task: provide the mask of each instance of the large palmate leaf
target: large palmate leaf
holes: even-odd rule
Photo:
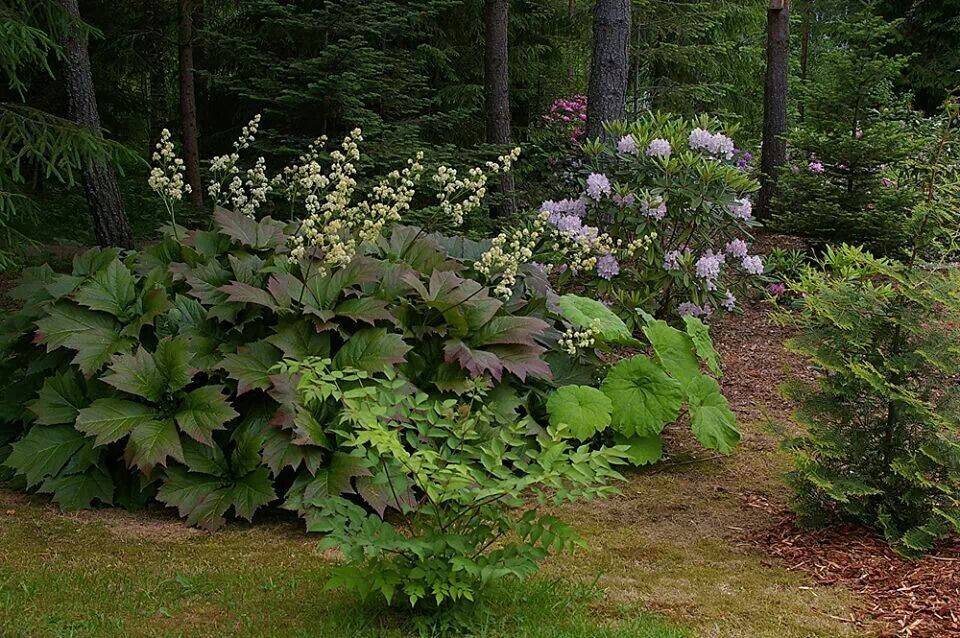
[[[634,345],[636,341],[625,323],[612,311],[599,301],[570,294],[559,297],[557,303],[563,318],[575,326],[582,329],[590,328],[597,326],[604,341],[611,344]]]
[[[725,454],[730,453],[739,441],[741,436],[736,423],[736,418],[716,381],[710,377],[700,376],[688,389],[691,428],[695,436],[701,444],[710,449],[715,449]]]
[[[94,275],[107,266],[118,259],[119,254],[116,248],[103,248],[95,247],[75,256],[72,261],[72,275],[82,278],[86,278]]]
[[[482,350],[470,348],[459,339],[451,339],[444,345],[444,358],[446,363],[456,364],[469,372],[472,377],[479,377],[488,372],[495,379],[499,381],[502,377],[503,371],[503,365],[496,354]]]
[[[175,416],[175,421],[182,431],[197,441],[208,445],[212,444],[212,433],[216,430],[223,429],[226,423],[240,415],[230,405],[221,392],[221,386],[204,386],[191,391],[185,395]]]
[[[318,333],[313,322],[307,319],[298,318],[285,321],[275,328],[276,334],[268,337],[267,341],[282,351],[284,357],[299,359],[303,359],[307,357],[327,357],[330,353],[330,335],[326,333]]]
[[[504,369],[516,376],[523,382],[529,376],[546,379],[550,379],[552,374],[550,367],[541,357],[547,349],[541,346],[519,345],[513,344],[511,345],[495,345],[486,347],[485,350],[497,356]]]
[[[645,436],[626,436],[619,434],[615,434],[614,439],[614,444],[626,446],[626,454],[629,460],[635,465],[640,466],[655,463],[661,459],[663,455],[663,440],[659,435]]]
[[[183,451],[179,435],[173,421],[165,419],[144,422],[136,427],[130,434],[125,454],[125,458],[130,466],[137,466],[148,475],[156,465],[166,465],[169,457],[182,462],[184,461]]]
[[[37,422],[44,425],[73,424],[79,411],[88,404],[83,387],[83,381],[73,369],[68,369],[46,379],[39,393],[38,399],[27,406],[37,417]]]
[[[220,232],[244,246],[257,250],[264,250],[281,246],[285,239],[283,231],[284,223],[265,217],[258,221],[240,213],[217,207],[214,211],[214,218],[219,228]]]
[[[493,318],[485,324],[470,337],[471,345],[480,346],[496,344],[507,344],[536,345],[536,338],[542,336],[549,326],[546,322],[534,317],[516,316],[502,316]]]
[[[130,319],[134,313],[137,299],[136,278],[119,260],[115,259],[104,268],[95,274],[90,280],[77,291],[74,298],[78,303],[91,309],[106,312],[122,320]]]
[[[57,503],[63,510],[68,511],[87,509],[91,507],[94,501],[99,501],[108,505],[112,505],[115,487],[112,477],[102,468],[96,466],[92,466],[81,472],[48,478],[42,485],[39,491],[51,494],[53,502]]]
[[[173,393],[185,387],[191,379],[189,363],[190,356],[186,340],[182,338],[171,339],[167,338],[159,343],[155,352],[151,354],[141,347],[132,355],[120,355],[115,357],[110,367],[110,373],[103,377],[104,382],[122,391],[142,397],[153,402],[159,402],[165,395]]]
[[[114,398],[102,398],[97,400],[87,408],[79,410],[76,422],[76,428],[81,432],[95,437],[95,445],[100,447],[121,439],[129,434],[138,426],[147,423],[156,419],[158,415],[154,408],[140,403]]]
[[[47,316],[37,322],[39,342],[46,344],[48,352],[64,346],[78,352],[73,360],[85,374],[92,374],[98,371],[110,358],[113,354],[127,349],[134,342],[120,333],[120,326],[115,319],[106,314],[86,309],[67,302],[59,302],[50,308]]]
[[[662,366],[685,388],[701,376],[699,361],[695,353],[694,343],[688,335],[668,325],[664,320],[648,320],[642,331],[650,342]]]
[[[230,377],[238,381],[237,395],[241,395],[253,389],[266,389],[271,386],[270,373],[271,368],[281,360],[281,351],[266,341],[259,341],[240,348],[237,353],[227,355],[217,366],[227,371]]]
[[[693,341],[697,354],[701,360],[705,362],[711,372],[718,377],[723,375],[720,364],[720,358],[714,347],[713,342],[709,335],[709,329],[699,318],[688,315],[684,315],[684,320],[687,333]]]
[[[220,287],[219,290],[227,295],[227,301],[258,305],[269,309],[275,312],[279,307],[274,298],[268,291],[257,286],[237,281]]]
[[[257,509],[276,498],[268,472],[264,467],[235,479],[190,472],[184,467],[175,466],[167,469],[165,478],[157,494],[157,499],[171,507],[176,507],[181,517],[185,517],[189,524],[203,527],[210,530],[216,530],[225,524],[224,514],[232,507],[237,515],[250,520]]]
[[[314,478],[306,483],[303,488],[303,500],[307,503],[346,493],[355,493],[353,478],[370,476],[371,472],[366,467],[364,460],[358,457],[336,451],[331,458],[327,467],[321,468],[315,473]]]
[[[14,470],[18,475],[22,475],[29,487],[39,484],[48,477],[57,476],[64,468],[87,444],[85,437],[71,426],[67,425],[37,426],[31,428],[23,438],[13,444],[11,452],[4,464]]]
[[[546,405],[551,425],[557,426],[566,425],[574,438],[584,441],[610,426],[613,407],[610,399],[598,389],[587,386],[568,385],[559,388],[550,395]]]
[[[602,390],[613,402],[612,425],[620,434],[648,436],[659,434],[665,425],[678,417],[683,400],[683,393],[679,382],[672,378],[661,368],[645,356],[637,356],[620,362],[611,369],[602,385]]]
[[[396,324],[396,318],[388,311],[388,302],[371,297],[358,297],[345,300],[338,304],[332,312],[339,317],[343,317],[373,325],[378,321],[386,321]]]
[[[334,360],[334,365],[341,369],[350,367],[372,373],[383,372],[389,367],[403,362],[404,357],[411,347],[405,343],[400,335],[388,333],[385,328],[365,328],[354,333],[340,349]]]
[[[303,464],[311,474],[315,474],[322,464],[324,455],[323,450],[315,445],[300,445],[294,442],[293,437],[289,431],[271,427],[265,430],[263,437],[261,454],[263,462],[267,465],[275,476],[287,468],[297,469]]]

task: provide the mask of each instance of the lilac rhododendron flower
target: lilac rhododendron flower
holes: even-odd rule
[[[689,137],[689,144],[692,150],[705,150],[714,155],[723,157],[727,159],[732,159],[735,153],[735,145],[732,139],[721,133],[713,134],[699,127],[692,131]]]
[[[730,208],[731,213],[735,216],[748,222],[752,217],[752,204],[749,198],[740,198],[735,200],[733,205]]]
[[[684,302],[678,305],[678,311],[681,316],[706,317],[709,317],[713,312],[712,308],[708,305],[700,306],[691,302]]]
[[[671,144],[666,139],[658,138],[651,141],[646,151],[647,156],[665,159],[670,157],[672,150]]]
[[[560,217],[559,218],[555,225],[558,230],[568,235],[575,235],[580,233],[582,226],[582,221],[577,215],[565,215]]]
[[[892,187],[894,183],[891,179],[885,177],[881,179],[881,184],[884,188],[888,188]]]
[[[671,250],[665,254],[663,268],[668,271],[679,270],[681,254],[679,250]]]
[[[734,239],[726,244],[725,252],[736,258],[742,258],[747,256],[748,252],[748,245],[743,239]]]
[[[808,170],[813,173],[818,174],[823,174],[825,171],[824,165],[819,161],[811,161],[808,165]]]
[[[602,255],[597,262],[596,269],[598,276],[606,280],[610,280],[620,272],[619,262],[617,260],[614,256],[610,254]]]
[[[724,261],[724,254],[715,254],[712,250],[708,250],[696,261],[696,270],[697,276],[705,280],[708,291],[716,288],[715,280],[719,277],[721,268]]]
[[[743,268],[747,273],[755,275],[761,275],[764,270],[763,259],[759,256],[755,255],[753,256],[747,256],[743,258],[741,263]]]
[[[586,191],[589,196],[598,201],[605,195],[609,195],[611,191],[611,183],[606,175],[598,173],[593,173],[588,176],[587,181]]]
[[[621,196],[615,193],[612,197],[613,202],[618,205],[622,207],[626,207],[631,206],[635,203],[636,199],[635,195],[631,194],[627,194],[626,196]]]
[[[635,155],[638,154],[638,148],[635,140],[632,135],[627,135],[620,138],[617,144],[617,148],[618,152],[626,154],[631,154]]]
[[[667,208],[665,203],[662,198],[658,198],[655,202],[642,202],[641,211],[644,215],[652,218],[656,220],[661,220],[667,215]]]
[[[727,291],[724,299],[721,303],[725,310],[732,311],[736,308],[736,304],[737,300],[731,291]]]
[[[772,283],[767,288],[768,293],[772,296],[779,296],[785,294],[786,288],[785,284],[781,283]]]

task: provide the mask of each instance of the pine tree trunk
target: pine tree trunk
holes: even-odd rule
[[[90,207],[97,243],[102,246],[133,247],[132,233],[118,188],[115,170],[108,162],[90,161],[82,171],[82,180],[86,198]],[[70,117],[79,125],[87,128],[99,135],[102,131],[93,82],[86,35],[74,24],[63,41]],[[77,0],[60,0],[60,6],[78,23],[80,18]]]
[[[488,143],[506,146],[511,143],[511,120],[509,88],[508,49],[509,0],[485,0],[484,5],[485,39],[484,71],[484,81],[486,116],[486,137]],[[500,176],[500,190],[503,197],[503,205],[495,213],[503,213],[509,215],[515,212],[513,175],[509,173]]]
[[[765,81],[763,138],[761,153],[761,186],[758,205],[758,218],[769,219],[771,212],[771,204],[775,197],[779,170],[786,160],[786,142],[783,136],[786,132],[789,61],[789,0],[772,0],[768,9],[767,34],[767,64]]]
[[[802,7],[803,13],[801,24],[801,44],[800,67],[800,77],[801,85],[805,88],[807,83],[809,68],[809,49],[811,30],[811,24],[812,20],[811,15],[813,8],[807,3]],[[805,96],[800,102],[798,106],[799,117],[801,121],[805,119]]]
[[[624,118],[628,79],[628,51],[631,23],[631,0],[596,0],[594,19],[594,42],[588,89],[587,119],[587,135],[592,139],[604,135],[603,122]]]
[[[149,126],[150,152],[160,136],[162,129],[166,127],[167,113],[167,91],[164,52],[164,18],[161,0],[144,0],[145,31],[146,35],[145,42],[146,49],[145,53],[148,57],[149,103]]]
[[[183,147],[185,174],[192,191],[190,196],[192,204],[198,208],[203,206],[203,201],[199,162],[198,132],[194,72],[193,49],[193,13],[194,9],[192,0],[180,0],[179,33],[180,112],[181,118],[181,139]]]

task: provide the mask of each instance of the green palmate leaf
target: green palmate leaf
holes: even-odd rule
[[[220,287],[219,290],[227,295],[227,301],[259,305],[274,311],[278,310],[278,306],[273,297],[269,292],[259,287],[245,283],[235,281],[227,285]]]
[[[159,402],[165,395],[182,389],[190,381],[189,354],[186,340],[182,338],[164,340],[159,343],[155,353],[151,354],[141,347],[132,355],[122,355],[115,357],[110,367],[110,373],[104,377],[103,381],[125,392],[145,398],[153,402]]]
[[[393,365],[403,363],[405,354],[412,348],[405,343],[400,335],[388,333],[385,328],[365,328],[354,333],[341,348],[334,359],[334,365],[341,369],[350,367],[372,373],[383,372]]]
[[[232,506],[237,515],[250,520],[257,509],[276,498],[268,472],[264,467],[251,472],[236,480],[231,480],[209,475],[190,472],[184,468],[175,466],[167,469],[165,479],[157,494],[158,500],[178,509],[180,516],[186,518],[188,523],[212,530],[219,529],[225,522],[224,515]]]
[[[332,456],[328,466],[320,469],[316,472],[313,479],[306,484],[303,494],[304,501],[309,502],[337,496],[344,493],[355,493],[352,481],[355,477],[371,476],[371,472],[366,467],[364,459],[337,451]]]
[[[130,434],[136,427],[154,420],[158,416],[155,408],[139,403],[113,398],[103,398],[97,400],[87,408],[79,410],[76,422],[76,428],[81,432],[95,437],[95,446],[107,445]]]
[[[736,418],[716,381],[710,377],[702,376],[688,387],[688,397],[692,431],[700,443],[710,449],[715,449],[725,454],[730,453],[741,438],[736,423]]]
[[[231,489],[231,499],[236,515],[247,520],[251,520],[257,509],[277,498],[268,470],[264,468],[259,468],[235,481]]]
[[[112,477],[105,471],[99,467],[93,466],[82,472],[47,479],[40,488],[41,492],[52,494],[52,500],[60,506],[62,510],[69,511],[87,509],[91,507],[94,501],[99,501],[108,505],[112,505],[115,486]]]
[[[652,345],[655,352],[662,366],[685,388],[701,375],[699,363],[696,354],[693,340],[686,334],[670,326],[666,322],[659,320],[648,320],[647,324],[643,327],[643,331]]]
[[[25,478],[29,488],[49,477],[58,475],[63,469],[87,444],[86,437],[69,425],[59,425],[57,426],[36,426],[31,428],[23,438],[13,444],[11,452],[4,464]]]
[[[121,335],[119,324],[109,315],[79,307],[69,302],[59,302],[50,308],[48,315],[37,322],[39,341],[47,345],[48,352],[64,346],[78,352],[73,360],[85,374],[92,374],[99,370],[110,358],[115,353],[126,349],[132,345],[132,340]]]
[[[119,252],[114,248],[92,248],[82,253],[75,256],[72,263],[72,274],[79,277],[86,278],[96,274],[114,262],[118,260]]]
[[[261,453],[263,462],[268,466],[275,476],[287,468],[298,469],[302,464],[312,473],[316,473],[323,461],[324,451],[315,445],[301,445],[294,442],[293,437],[288,431],[271,427],[264,432]]]
[[[602,390],[613,402],[612,425],[620,434],[650,436],[659,434],[665,425],[678,417],[683,400],[683,392],[679,383],[646,356],[639,356],[619,362],[611,369],[602,385]]]
[[[114,259],[104,268],[95,274],[90,281],[78,290],[74,299],[80,304],[95,310],[106,312],[122,320],[130,318],[134,310],[134,305],[137,300],[135,276],[119,260]]]
[[[38,399],[29,405],[29,409],[37,416],[37,422],[44,425],[71,424],[75,421],[79,410],[87,405],[87,400],[84,392],[82,379],[71,368],[46,379],[39,393]]]
[[[137,338],[141,329],[145,326],[153,325],[157,317],[165,313],[170,309],[171,305],[165,289],[161,288],[157,288],[145,293],[142,298],[139,308],[139,316],[124,328],[123,333],[126,336]]]
[[[684,320],[687,333],[692,340],[697,354],[703,362],[707,365],[709,370],[716,376],[722,376],[722,372],[720,362],[720,358],[714,347],[713,342],[710,336],[708,327],[698,318],[689,315],[685,315]]]
[[[612,311],[599,301],[571,294],[567,294],[559,298],[557,302],[562,317],[575,326],[582,329],[591,328],[597,326],[604,341],[611,344],[634,345],[636,341],[625,323]]]
[[[630,461],[635,465],[639,466],[656,463],[663,457],[663,441],[662,437],[658,435],[648,436],[625,436],[617,433],[614,437],[614,443],[617,445],[627,446],[626,453]]]
[[[282,351],[284,357],[296,359],[303,359],[307,357],[327,357],[330,353],[330,335],[326,333],[318,333],[313,322],[307,319],[296,319],[283,322],[276,329],[276,334],[268,337],[267,341]]]
[[[358,297],[345,300],[336,306],[333,311],[336,316],[343,317],[373,325],[378,321],[387,321],[396,324],[396,318],[387,310],[388,304],[385,300],[368,297]]]
[[[503,366],[496,354],[482,350],[470,348],[459,339],[452,339],[445,344],[444,349],[445,363],[451,364],[455,363],[475,377],[481,376],[488,371],[492,377],[498,381],[502,378]]]
[[[283,223],[266,217],[258,221],[239,213],[217,207],[214,211],[214,217],[222,233],[244,246],[257,250],[276,248],[284,242]]]
[[[213,442],[209,445],[200,443],[191,439],[187,438],[182,440],[184,456],[184,463],[190,471],[218,477],[227,477],[230,473],[230,466],[222,449],[217,443]]]
[[[149,474],[156,465],[166,465],[169,457],[184,462],[183,450],[178,432],[172,420],[151,420],[143,423],[134,428],[130,435],[125,454],[128,465],[137,467]]]
[[[613,406],[610,399],[598,389],[586,386],[567,385],[560,388],[553,392],[547,402],[547,409],[551,425],[557,426],[566,425],[573,436],[581,441],[589,439],[596,433],[604,430],[610,425]]]
[[[552,374],[550,367],[542,358],[547,348],[535,346],[511,344],[509,345],[497,345],[487,346],[485,350],[497,356],[504,370],[518,377],[521,381],[525,381],[528,376],[546,379],[550,379]]]
[[[212,441],[212,435],[213,431],[224,428],[225,424],[240,415],[230,405],[222,394],[220,386],[205,386],[192,391],[185,395],[175,416],[176,423],[182,431],[199,442],[209,445]]]
[[[236,354],[227,355],[217,366],[227,371],[230,377],[238,381],[237,395],[243,394],[253,389],[266,389],[271,386],[270,369],[281,360],[281,352],[267,341],[258,341],[241,348]]]

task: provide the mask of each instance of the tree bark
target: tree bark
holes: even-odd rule
[[[790,0],[771,0],[767,16],[767,61],[764,98],[764,119],[761,155],[761,186],[758,205],[758,218],[769,219],[771,212],[771,204],[775,197],[777,189],[778,172],[786,160],[786,142],[784,136],[787,124],[787,105],[789,62],[789,8]]]
[[[148,58],[149,102],[149,126],[150,152],[159,138],[167,120],[167,94],[166,75],[164,55],[164,18],[161,0],[144,0],[145,34],[146,54]]]
[[[66,72],[65,76],[69,101],[69,111],[71,119],[81,126],[90,129],[96,136],[103,136],[93,81],[86,34],[79,28],[80,18],[77,0],[60,0],[60,5],[70,16],[73,22],[63,41]],[[103,161],[90,161],[82,170],[82,181],[85,195],[91,211],[96,239],[100,246],[118,246],[126,248],[133,248],[132,231],[123,206],[113,166]]]
[[[199,208],[203,206],[203,199],[200,174],[197,118],[193,52],[193,14],[194,8],[192,0],[179,0],[180,13],[179,20],[179,58],[181,137],[184,157],[185,174],[191,189],[190,199],[193,205]]]
[[[809,61],[809,48],[811,32],[811,15],[813,8],[807,3],[802,5],[801,38],[800,73],[800,78],[801,84],[805,89],[808,77]],[[802,122],[805,117],[805,107],[806,97],[805,94],[798,104],[799,117]]]
[[[486,137],[488,143],[506,146],[511,143],[511,117],[509,87],[508,46],[509,0],[484,0],[485,41],[484,68],[484,81],[486,116]],[[515,212],[514,193],[514,181],[511,172],[501,175],[500,190],[504,198],[503,205],[495,213],[511,214]]]
[[[631,0],[596,0],[593,29],[594,39],[592,59],[589,79],[587,113],[587,134],[590,139],[604,136],[603,122],[624,118],[628,80],[628,52],[631,24]]]

